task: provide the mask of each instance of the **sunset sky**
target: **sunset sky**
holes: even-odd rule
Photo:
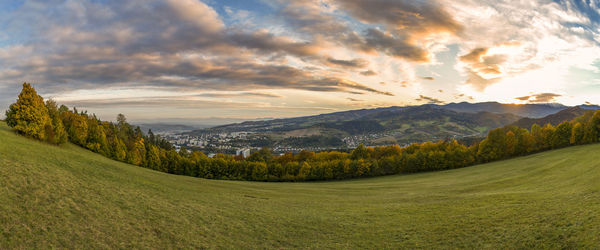
[[[413,0],[299,0],[168,0],[160,1],[140,0],[22,1],[2,0],[0,4],[0,109],[4,110],[15,100],[23,82],[31,82],[43,97],[55,99],[58,103],[95,113],[105,120],[113,120],[117,113],[123,113],[133,121],[168,119],[246,119],[308,115],[354,109],[432,103],[496,101],[506,103],[536,103],[557,102],[569,105],[600,102],[600,0],[560,1],[445,0],[435,1]]]

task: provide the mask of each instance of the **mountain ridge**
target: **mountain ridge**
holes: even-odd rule
[[[459,139],[464,139],[470,143],[484,137],[489,130],[509,125],[525,118],[536,119],[548,116],[569,108],[565,105],[553,103],[535,104],[504,104],[496,102],[470,103],[464,102],[440,105],[434,104],[428,104],[413,106],[396,106],[343,111],[316,115],[256,121],[247,121],[239,123],[227,124],[205,129],[194,130],[185,134],[193,136],[200,136],[205,134],[247,132],[259,134],[248,139],[248,143],[240,142],[232,146],[241,146],[246,145],[275,147],[279,146],[284,148],[298,146],[290,142],[285,142],[288,138],[307,138],[314,142],[318,136],[327,137],[327,141],[337,142],[331,145],[303,143],[300,145],[315,147],[337,147],[341,145],[339,141],[345,141],[346,146],[353,147],[359,144],[373,145],[408,144],[416,142],[433,141],[450,138]],[[580,108],[595,109],[595,105],[587,105]],[[252,142],[257,140],[261,141],[260,145]],[[295,139],[292,142],[299,142]]]
[[[560,111],[554,114],[549,115],[541,118],[529,118],[525,117],[511,124],[512,125],[520,127],[529,129],[532,125],[537,124],[541,126],[548,124],[555,126],[562,122],[572,120],[589,112],[593,112],[592,109],[584,109],[578,106],[568,108]]]
[[[369,109],[362,109],[342,111],[315,115],[294,117],[255,121],[247,121],[221,125],[209,128],[212,130],[221,130],[237,125],[245,127],[255,126],[260,124],[301,120],[304,122],[314,123],[348,121],[348,120],[357,119],[377,113],[388,111],[400,111],[408,108],[421,107],[432,107],[442,109],[451,110],[460,113],[468,113],[487,112],[499,114],[508,113],[523,117],[540,118],[560,111],[569,107],[561,104],[550,103],[538,104],[506,104],[495,102],[487,102],[475,103],[462,102],[458,103],[451,103],[442,105],[434,104],[429,104],[410,106],[394,106]],[[589,109],[597,109],[595,105],[584,105]],[[315,120],[320,119],[320,122],[315,122]]]

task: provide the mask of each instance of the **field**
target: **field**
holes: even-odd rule
[[[488,164],[448,171],[334,182],[300,183],[274,183],[218,181],[171,175],[116,162],[72,145],[52,146],[15,135],[4,123],[0,123],[0,248],[224,248],[398,248],[590,248],[600,246],[600,145],[579,146]]]

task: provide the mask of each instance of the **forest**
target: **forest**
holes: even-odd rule
[[[414,144],[404,147],[396,146],[366,147],[362,145],[348,153],[335,151],[318,153],[306,151],[295,154],[274,155],[267,147],[251,154],[248,158],[223,154],[219,154],[211,158],[198,151],[188,151],[183,147],[179,152],[167,141],[149,131],[145,133],[128,123],[124,115],[119,114],[115,123],[100,120],[94,115],[58,104],[52,100],[44,100],[29,83],[24,83],[23,88],[16,102],[12,104],[6,112],[6,123],[18,133],[35,139],[58,145],[70,142],[112,159],[155,170],[173,174],[215,179],[263,181],[299,181],[334,180],[408,173],[453,169],[564,147],[598,142],[600,133],[600,111],[591,111],[570,121],[565,121],[555,126],[548,124],[541,126],[534,124],[529,130],[514,126],[492,129],[486,138],[470,145],[464,145],[454,140],[447,140]]]

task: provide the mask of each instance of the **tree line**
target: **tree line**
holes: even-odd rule
[[[255,152],[248,157],[219,154],[211,158],[198,151],[189,151],[184,148],[178,151],[167,141],[151,131],[144,133],[137,127],[130,125],[122,114],[117,115],[116,123],[101,121],[95,116],[69,108],[63,105],[59,106],[52,100],[44,101],[29,84],[25,83],[18,99],[6,112],[6,123],[18,133],[53,144],[62,144],[68,141],[110,158],[135,165],[168,173],[214,179],[266,181],[288,181],[333,180],[441,170],[459,168],[557,148],[598,142],[600,134],[600,111],[591,111],[571,121],[565,121],[556,126],[548,124],[542,127],[536,124],[529,130],[512,126],[490,130],[486,138],[469,146],[461,144],[454,140],[444,140],[436,142],[415,143],[405,147],[397,146],[366,147],[361,145],[350,152],[316,152],[303,151],[296,154],[288,153],[281,155],[274,155],[267,147]]]

